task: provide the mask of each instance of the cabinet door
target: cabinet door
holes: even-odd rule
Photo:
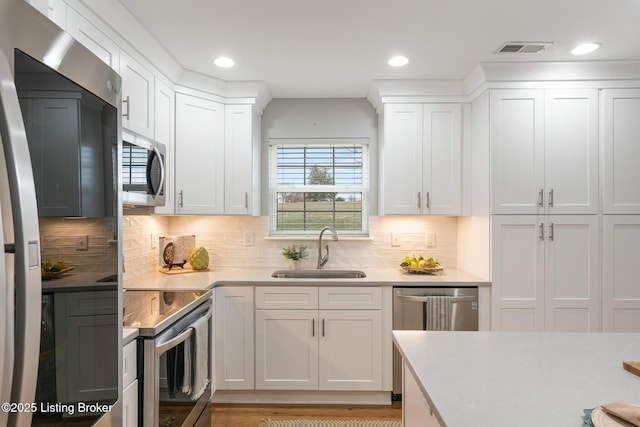
[[[427,104],[423,106],[423,125],[423,195],[422,199],[423,213],[459,215],[461,210],[461,106],[454,104],[433,105]]]
[[[115,43],[103,33],[71,7],[68,7],[67,20],[67,32],[97,56],[104,62],[116,71],[120,71],[120,50],[117,44]],[[59,13],[51,12],[58,16]]]
[[[235,389],[246,390],[254,390],[254,329],[253,286],[239,286],[237,287],[216,287],[215,292],[215,352],[216,388],[223,390]]]
[[[123,114],[122,123],[122,127],[138,134],[154,139],[154,119],[153,115],[154,99],[154,75],[126,52],[122,50],[120,52],[120,74],[122,78],[122,97],[123,103],[122,110]]]
[[[603,215],[603,332],[640,332],[640,286],[638,286],[638,254],[640,254],[640,216],[634,215]]]
[[[176,142],[175,158],[176,214],[224,214],[224,105],[210,100],[178,93],[176,97]]]
[[[402,391],[402,423],[403,427],[441,427],[431,408],[427,399],[407,363],[403,360],[402,369],[403,386]]]
[[[60,217],[81,215],[81,174],[77,171],[81,171],[80,140],[80,111],[78,99],[30,98],[20,98],[21,108],[27,124],[26,128],[33,169],[35,185],[38,198],[38,215],[43,216],[55,216]]]
[[[319,386],[321,390],[382,390],[382,323],[380,310],[320,310],[320,329]]]
[[[537,214],[543,212],[544,164],[543,92],[539,90],[497,90],[490,93],[491,184],[492,214]]]
[[[549,90],[545,92],[545,183],[547,212],[553,214],[598,214],[598,115],[597,92],[594,88],[586,90]]]
[[[256,389],[267,390],[318,390],[318,310],[256,310]]]
[[[122,419],[122,427],[134,427],[138,426],[138,381],[136,380],[123,390]]]
[[[255,201],[253,192],[259,190],[260,162],[260,139],[254,140],[255,133],[253,127],[258,124],[253,121],[257,118],[251,105],[225,105],[225,144],[224,148],[225,164],[225,213],[235,215],[260,214],[254,205]]]
[[[175,169],[174,155],[175,151],[174,146],[174,122],[175,115],[174,111],[175,97],[174,91],[161,81],[155,78],[155,94],[154,98],[155,104],[154,113],[155,133],[155,140],[165,145],[166,149],[165,160],[165,206],[155,208],[155,214],[175,214],[174,199]]]
[[[544,226],[537,216],[532,215],[510,216],[493,215],[491,220],[492,234],[492,285],[491,289],[492,305],[492,314],[491,329],[499,331],[544,331]]]
[[[640,169],[637,164],[640,157],[640,89],[603,90],[603,153],[604,157],[603,166],[603,214],[640,214]]]
[[[382,203],[384,214],[420,214],[423,196],[422,191],[423,180],[422,176],[423,166],[422,148],[423,128],[423,109],[422,104],[384,104],[384,138],[381,145],[381,157],[383,164],[381,185]]]
[[[599,217],[595,215],[556,215],[544,217],[546,232],[545,239],[545,306],[546,330],[557,332],[599,332],[601,328],[600,265],[600,232]]]

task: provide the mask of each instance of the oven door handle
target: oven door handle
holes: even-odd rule
[[[425,303],[429,301],[430,296],[407,295],[398,293],[396,297],[400,300],[412,302],[416,302]],[[475,301],[477,297],[473,296],[450,296],[450,303],[458,303],[470,301]]]
[[[193,335],[194,331],[193,327],[190,326],[174,338],[156,347],[155,351],[157,355],[161,355],[170,349],[175,347]],[[212,311],[213,310],[209,309],[204,316],[208,319],[212,316]]]

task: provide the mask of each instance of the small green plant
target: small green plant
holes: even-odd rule
[[[303,245],[297,246],[298,245],[293,245],[287,247],[283,249],[282,254],[286,259],[299,260],[307,257],[308,255],[307,251],[307,247]]]

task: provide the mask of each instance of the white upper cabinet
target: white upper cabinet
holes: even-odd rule
[[[122,78],[122,127],[143,136],[154,139],[154,83],[155,77],[152,72],[147,69],[131,56],[123,50],[120,50],[120,74]]]
[[[640,214],[640,89],[612,89],[603,91],[603,156],[603,214]]]
[[[47,9],[47,15],[49,19],[61,28],[69,32],[67,26],[67,5],[64,0],[48,0]]]
[[[547,212],[551,214],[598,214],[598,98],[596,89],[584,90],[546,90],[545,95],[545,183]]]
[[[104,62],[116,71],[120,71],[120,50],[118,45],[72,8],[68,6],[67,10],[66,21],[67,26],[66,31],[70,34]],[[54,14],[54,19],[61,19],[63,18],[55,18],[60,16],[61,7],[58,7],[56,11],[50,13]],[[55,20],[53,22],[59,23]]]
[[[456,104],[384,104],[384,136],[381,149],[383,183],[381,187],[382,203],[383,214],[442,214],[457,215],[461,212],[461,106]]]
[[[225,214],[240,215],[250,214],[255,215],[260,215],[259,191],[260,187],[260,144],[261,138],[259,117],[252,105],[225,105],[225,142],[224,146],[225,166]]]
[[[210,100],[185,94],[177,93],[176,98],[175,178],[176,214],[224,214],[224,209],[224,105]]]
[[[155,81],[155,88],[154,129],[155,140],[165,145],[166,148],[165,159],[166,176],[165,181],[165,198],[166,202],[165,206],[155,208],[155,214],[175,214],[175,208],[174,204],[175,196],[174,192],[175,178],[175,144],[174,140],[175,108],[175,93],[171,88],[156,78]]]
[[[495,90],[490,94],[491,182],[492,214],[598,214],[598,163],[597,90],[529,90]]]

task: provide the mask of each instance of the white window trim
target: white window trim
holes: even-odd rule
[[[277,192],[301,192],[301,186],[277,186],[277,176],[276,172],[277,164],[276,146],[282,145],[295,146],[333,145],[338,146],[344,146],[363,145],[363,174],[361,186],[339,186],[340,192],[355,192],[362,193],[362,231],[338,230],[339,235],[352,239],[369,239],[369,220],[370,164],[370,138],[270,138],[269,143],[269,238],[316,239],[320,230],[292,230],[280,231],[276,230],[277,206]],[[336,186],[323,186],[313,185],[313,192],[332,192],[336,191]]]

